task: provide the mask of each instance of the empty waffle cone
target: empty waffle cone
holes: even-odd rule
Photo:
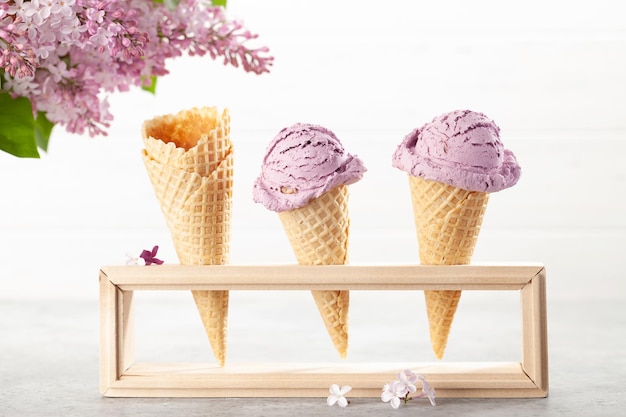
[[[347,263],[348,237],[349,231],[348,196],[347,186],[341,185],[310,201],[306,206],[278,213],[299,264],[304,265],[331,265]],[[349,290],[313,290],[311,291],[328,333],[337,351],[342,358],[347,357],[348,338]]]
[[[201,176],[209,176],[217,167],[232,151],[232,143],[230,139],[230,117],[227,108],[220,115],[217,109],[205,107],[182,111],[175,115],[168,115],[145,121],[142,127],[143,139],[146,153],[153,159],[163,164],[189,172],[197,173]]]
[[[233,164],[232,145],[229,138],[229,118],[227,109],[220,116],[215,108],[203,108],[182,111],[176,115],[163,116],[145,122],[143,126],[144,145],[143,159],[173,241],[180,263],[188,265],[228,264],[230,251],[230,226],[232,199]],[[192,294],[216,359],[222,367],[225,362],[229,291],[216,291],[194,290]]]
[[[469,264],[476,244],[488,200],[488,193],[466,190],[439,182],[427,180],[420,177],[409,176],[412,200],[419,248],[420,263],[430,265],[460,265]],[[438,359],[443,357],[452,323],[462,291],[424,290],[429,323],[431,346]]]

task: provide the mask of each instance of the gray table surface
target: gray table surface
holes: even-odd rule
[[[323,416],[412,415],[513,416],[623,416],[626,409],[626,318],[623,298],[584,301],[548,299],[550,394],[546,399],[439,399],[437,407],[431,407],[427,402],[417,401],[396,410],[376,398],[350,398],[351,402],[347,408],[329,407],[323,398],[272,398],[268,399],[238,398],[235,392],[232,398],[199,399],[163,398],[105,398],[100,395],[98,385],[99,330],[97,300],[0,300],[0,415],[10,417],[51,416],[226,416],[235,415],[258,416]],[[144,309],[162,310],[164,305],[175,307],[181,302],[146,300]],[[489,327],[497,327],[498,320],[509,320],[506,314],[477,318]],[[153,322],[137,314],[137,328],[165,325],[167,320]],[[238,337],[237,312],[237,298],[231,304],[234,339]],[[235,347],[228,353],[236,358],[246,356],[236,348],[237,343],[229,341]],[[145,349],[146,357],[164,353]],[[458,331],[463,336],[463,321],[459,318]],[[375,332],[367,332],[370,338],[381,337]],[[248,302],[249,308],[254,310],[254,302]],[[359,323],[356,319],[355,332],[359,331]],[[362,344],[357,336],[354,345]],[[358,313],[358,298],[354,306]],[[355,356],[362,355],[357,348]]]

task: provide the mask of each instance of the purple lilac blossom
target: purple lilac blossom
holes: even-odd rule
[[[167,74],[166,60],[179,56],[185,51],[190,55],[203,56],[207,54],[213,59],[221,58],[223,63],[257,74],[268,72],[273,60],[267,47],[252,48],[247,44],[258,37],[244,28],[241,22],[227,19],[223,8],[212,6],[207,0],[182,0],[172,11],[162,4],[146,0],[0,0],[0,76],[4,71],[4,80],[0,80],[0,93],[7,92],[14,97],[25,97],[29,99],[34,111],[45,112],[49,121],[65,126],[69,132],[81,134],[87,132],[90,136],[105,135],[112,119],[107,100],[103,93],[128,90],[133,86],[149,86],[152,78]]]

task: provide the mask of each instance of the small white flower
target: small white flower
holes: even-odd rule
[[[415,385],[418,379],[418,375],[407,369],[397,375],[398,382],[400,383],[399,389],[406,389],[407,393],[414,393],[417,391],[417,387]]]
[[[381,395],[382,402],[390,402],[390,404],[394,409],[398,408],[400,404],[400,400],[406,396],[407,391],[400,381],[396,380],[387,384],[383,387],[383,391]]]
[[[329,389],[330,394],[327,399],[327,403],[330,407],[336,403],[341,407],[345,407],[349,404],[345,396],[352,388],[346,385],[340,388],[337,384],[332,384]]]
[[[126,265],[141,265],[141,266],[145,265],[145,260],[142,258],[138,256],[134,256],[128,253],[126,255],[127,259],[126,260]]]

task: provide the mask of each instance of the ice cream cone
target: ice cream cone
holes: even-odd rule
[[[306,206],[278,213],[299,264],[306,265],[330,265],[347,263],[348,238],[349,232],[348,195],[347,185],[340,185],[310,201]],[[348,346],[348,329],[349,291],[312,290],[312,294],[330,337],[336,349],[341,357],[346,357]]]
[[[214,107],[183,111],[175,115],[164,116],[145,122],[143,126],[144,145],[143,159],[173,241],[180,263],[190,265],[208,265],[228,263],[230,250],[230,226],[232,197],[233,163],[232,145],[229,138],[229,117],[227,109],[220,115]],[[226,339],[229,293],[225,291],[193,290],[192,294],[210,342],[214,355],[220,366],[224,365],[226,357]]]
[[[500,139],[500,129],[495,122],[482,113],[469,110],[456,110],[436,116],[432,121],[410,132],[397,147],[392,159],[392,166],[408,173],[411,190],[421,263],[435,265],[469,264],[473,254],[488,199],[489,193],[500,191],[516,184],[520,177],[521,169],[513,153],[504,147]],[[446,346],[451,324],[461,295],[460,291],[425,291],[430,327],[431,343],[436,356],[441,359]]]
[[[419,248],[420,263],[430,265],[458,265],[469,264],[476,244],[489,196],[487,192],[470,191],[436,181],[426,180],[420,177],[409,175],[409,179]],[[429,323],[431,345],[435,354],[439,360],[443,357],[455,312],[461,295],[461,291],[444,291],[424,290]]]

